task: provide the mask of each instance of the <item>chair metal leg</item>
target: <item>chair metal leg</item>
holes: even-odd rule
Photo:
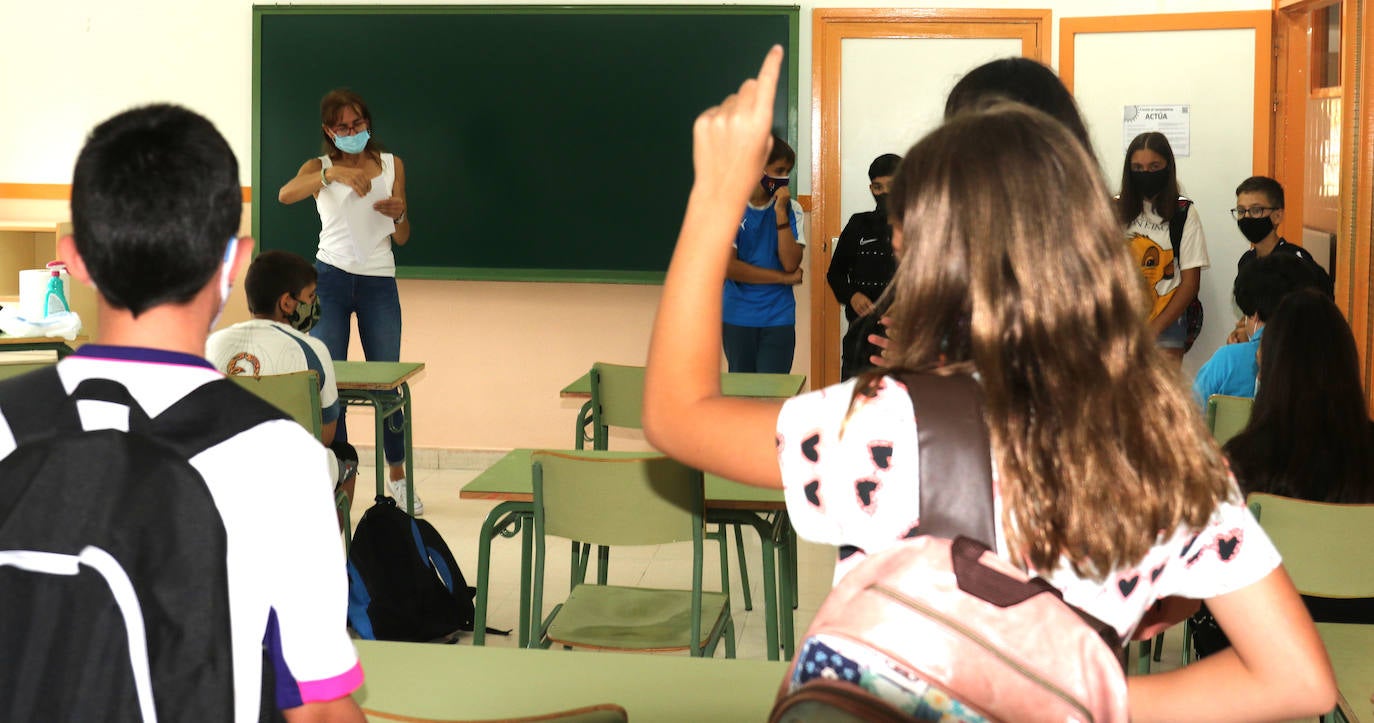
[[[740,525],[733,525],[740,576],[745,610],[752,611],[753,607],[747,565],[742,533]]]
[[[610,547],[602,545],[597,547],[598,570],[597,578],[599,586],[608,584],[608,576]]]

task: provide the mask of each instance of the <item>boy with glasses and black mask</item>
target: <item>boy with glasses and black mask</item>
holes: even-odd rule
[[[1302,246],[1289,243],[1279,235],[1277,229],[1284,217],[1284,189],[1275,179],[1263,176],[1253,176],[1243,181],[1236,189],[1237,202],[1231,213],[1240,231],[1252,247],[1238,259],[1237,269],[1238,273],[1255,260],[1276,253],[1295,256],[1304,262],[1304,266],[1312,277],[1314,286],[1330,296],[1334,294],[1333,281],[1325,271]],[[1242,318],[1228,338],[1228,343],[1244,342],[1249,339]]]

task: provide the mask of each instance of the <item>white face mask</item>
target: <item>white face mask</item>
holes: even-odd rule
[[[226,248],[220,272],[219,290],[220,294],[220,305],[210,325],[212,331],[218,324],[230,294],[232,278],[232,265],[237,252],[238,239],[236,235],[229,240]]]

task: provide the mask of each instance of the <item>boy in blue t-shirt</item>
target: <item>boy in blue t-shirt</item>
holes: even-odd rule
[[[787,183],[795,161],[794,149],[775,134],[760,183],[751,195],[735,241],[735,257],[729,261],[723,293],[723,345],[730,372],[790,373],[795,347],[795,299],[792,287],[801,283],[804,241],[798,221],[799,206],[791,199]]]

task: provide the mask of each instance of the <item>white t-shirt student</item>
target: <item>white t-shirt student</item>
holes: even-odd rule
[[[323,423],[328,424],[338,419],[340,410],[334,366],[327,349],[322,341],[302,333],[285,324],[266,319],[254,319],[236,324],[212,334],[207,341],[206,357],[215,368],[229,376],[245,375],[258,376],[313,370],[318,372]]]

